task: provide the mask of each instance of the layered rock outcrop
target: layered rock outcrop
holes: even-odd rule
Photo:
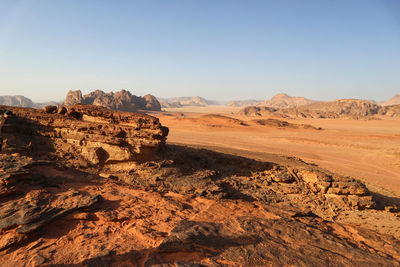
[[[150,162],[135,166],[136,171],[132,177],[131,169],[118,168],[118,172],[110,171],[117,177],[132,185],[145,185],[150,188],[155,188],[159,191],[164,192],[172,191],[178,193],[191,194],[213,198],[223,198],[255,200],[270,203],[282,202],[297,205],[309,205],[313,212],[321,216],[335,216],[338,210],[359,210],[373,208],[375,203],[370,193],[363,183],[353,178],[336,175],[320,169],[306,165],[294,168],[282,166],[268,162],[260,162],[244,158],[227,155],[222,155],[205,150],[200,150],[171,146],[168,150],[163,152],[160,159],[155,162]]]
[[[176,146],[167,146],[158,155],[158,160],[132,164],[125,170],[122,165],[100,168],[107,175],[95,173],[100,169],[70,169],[56,160],[41,160],[15,155],[0,155],[0,181],[2,185],[0,212],[0,260],[3,266],[77,265],[82,266],[129,266],[180,265],[233,266],[304,265],[345,266],[349,265],[366,266],[397,266],[400,259],[400,244],[394,237],[363,228],[353,224],[344,224],[326,220],[329,215],[360,213],[356,224],[361,224],[366,216],[377,216],[380,222],[386,220],[388,215],[385,211],[361,210],[375,204],[365,187],[358,181],[333,175],[311,166],[304,166],[294,169],[267,162],[260,162],[244,158],[207,151]],[[388,229],[381,227],[381,232]]]
[[[3,129],[4,137],[6,141],[6,150],[23,154],[55,156],[73,161],[77,164],[84,165],[89,164],[93,165],[136,160],[146,160],[153,157],[159,146],[165,143],[168,129],[162,126],[157,118],[144,114],[113,111],[99,106],[77,104],[68,108],[47,107],[43,110],[6,107],[16,115],[9,119]]]
[[[100,90],[96,90],[90,93],[83,96],[81,90],[75,91],[69,91],[65,100],[64,105],[71,106],[77,104],[90,104],[98,106],[106,107],[111,109],[129,112],[133,112],[141,110],[161,111],[161,105],[155,97],[151,95],[147,95],[143,97],[139,97],[131,94],[128,90],[122,90],[118,92],[114,93],[115,92],[106,93]]]
[[[351,99],[343,99],[327,102],[318,102],[291,108],[280,108],[265,106],[252,106],[244,108],[238,112],[239,115],[254,116],[277,116],[285,118],[333,118],[331,119],[341,118],[360,119],[367,118],[376,118],[380,116],[393,117],[400,117],[400,105],[386,106],[381,106],[370,101]]]

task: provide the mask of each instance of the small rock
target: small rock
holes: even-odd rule
[[[294,177],[289,174],[290,173],[285,173],[277,175],[272,175],[272,177],[271,177],[275,182],[282,183],[291,183],[295,181]]]
[[[36,255],[32,257],[30,263],[31,261],[31,266],[39,266],[45,262],[46,260],[46,259],[39,255]]]

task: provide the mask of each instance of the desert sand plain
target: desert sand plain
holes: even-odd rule
[[[293,125],[283,126],[267,124],[262,126],[254,120],[267,119],[271,117],[253,117],[236,115],[239,108],[222,106],[169,108],[164,112],[151,114],[158,117],[163,125],[168,125],[171,131],[167,142],[202,147],[222,152],[253,158],[258,160],[277,161],[281,163],[288,159],[277,155],[297,157],[309,163],[314,163],[321,167],[342,175],[355,177],[366,183],[370,190],[382,192],[386,195],[400,196],[400,120],[383,118],[366,120],[342,119],[290,119],[274,118],[286,121]],[[310,127],[296,127],[301,124],[314,126]]]

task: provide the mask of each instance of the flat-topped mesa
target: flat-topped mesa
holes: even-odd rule
[[[56,156],[63,159],[70,160],[82,166],[89,164],[93,165],[129,161],[141,161],[153,158],[159,146],[165,143],[168,132],[168,128],[161,125],[157,118],[144,114],[116,111],[97,106],[78,104],[65,109],[66,108],[47,107],[43,110],[12,107],[0,107],[10,110],[16,115],[9,119],[3,129],[6,142],[6,150],[32,156]]]

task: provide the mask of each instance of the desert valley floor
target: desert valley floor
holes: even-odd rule
[[[280,160],[275,154],[297,157],[309,163],[314,163],[335,173],[356,177],[371,186],[395,195],[400,195],[400,119],[363,120],[343,119],[299,119],[295,120],[276,118],[291,123],[287,125],[279,125],[275,122],[261,122],[269,118],[241,116],[236,115],[238,108],[216,106],[210,107],[172,108],[165,112],[152,114],[159,118],[162,123],[170,128],[168,142],[189,145],[195,145],[222,152],[230,153],[262,160]],[[300,125],[310,125],[314,127],[304,127]]]
[[[399,121],[386,118],[369,120],[331,119],[285,119],[281,117],[255,117],[238,115],[236,108],[220,107],[167,109],[161,112],[132,113],[112,110],[99,106],[77,104],[67,107],[49,106],[43,109],[5,107],[14,113],[4,128],[5,146],[0,158],[0,266],[280,266],[400,266],[400,132]]]

